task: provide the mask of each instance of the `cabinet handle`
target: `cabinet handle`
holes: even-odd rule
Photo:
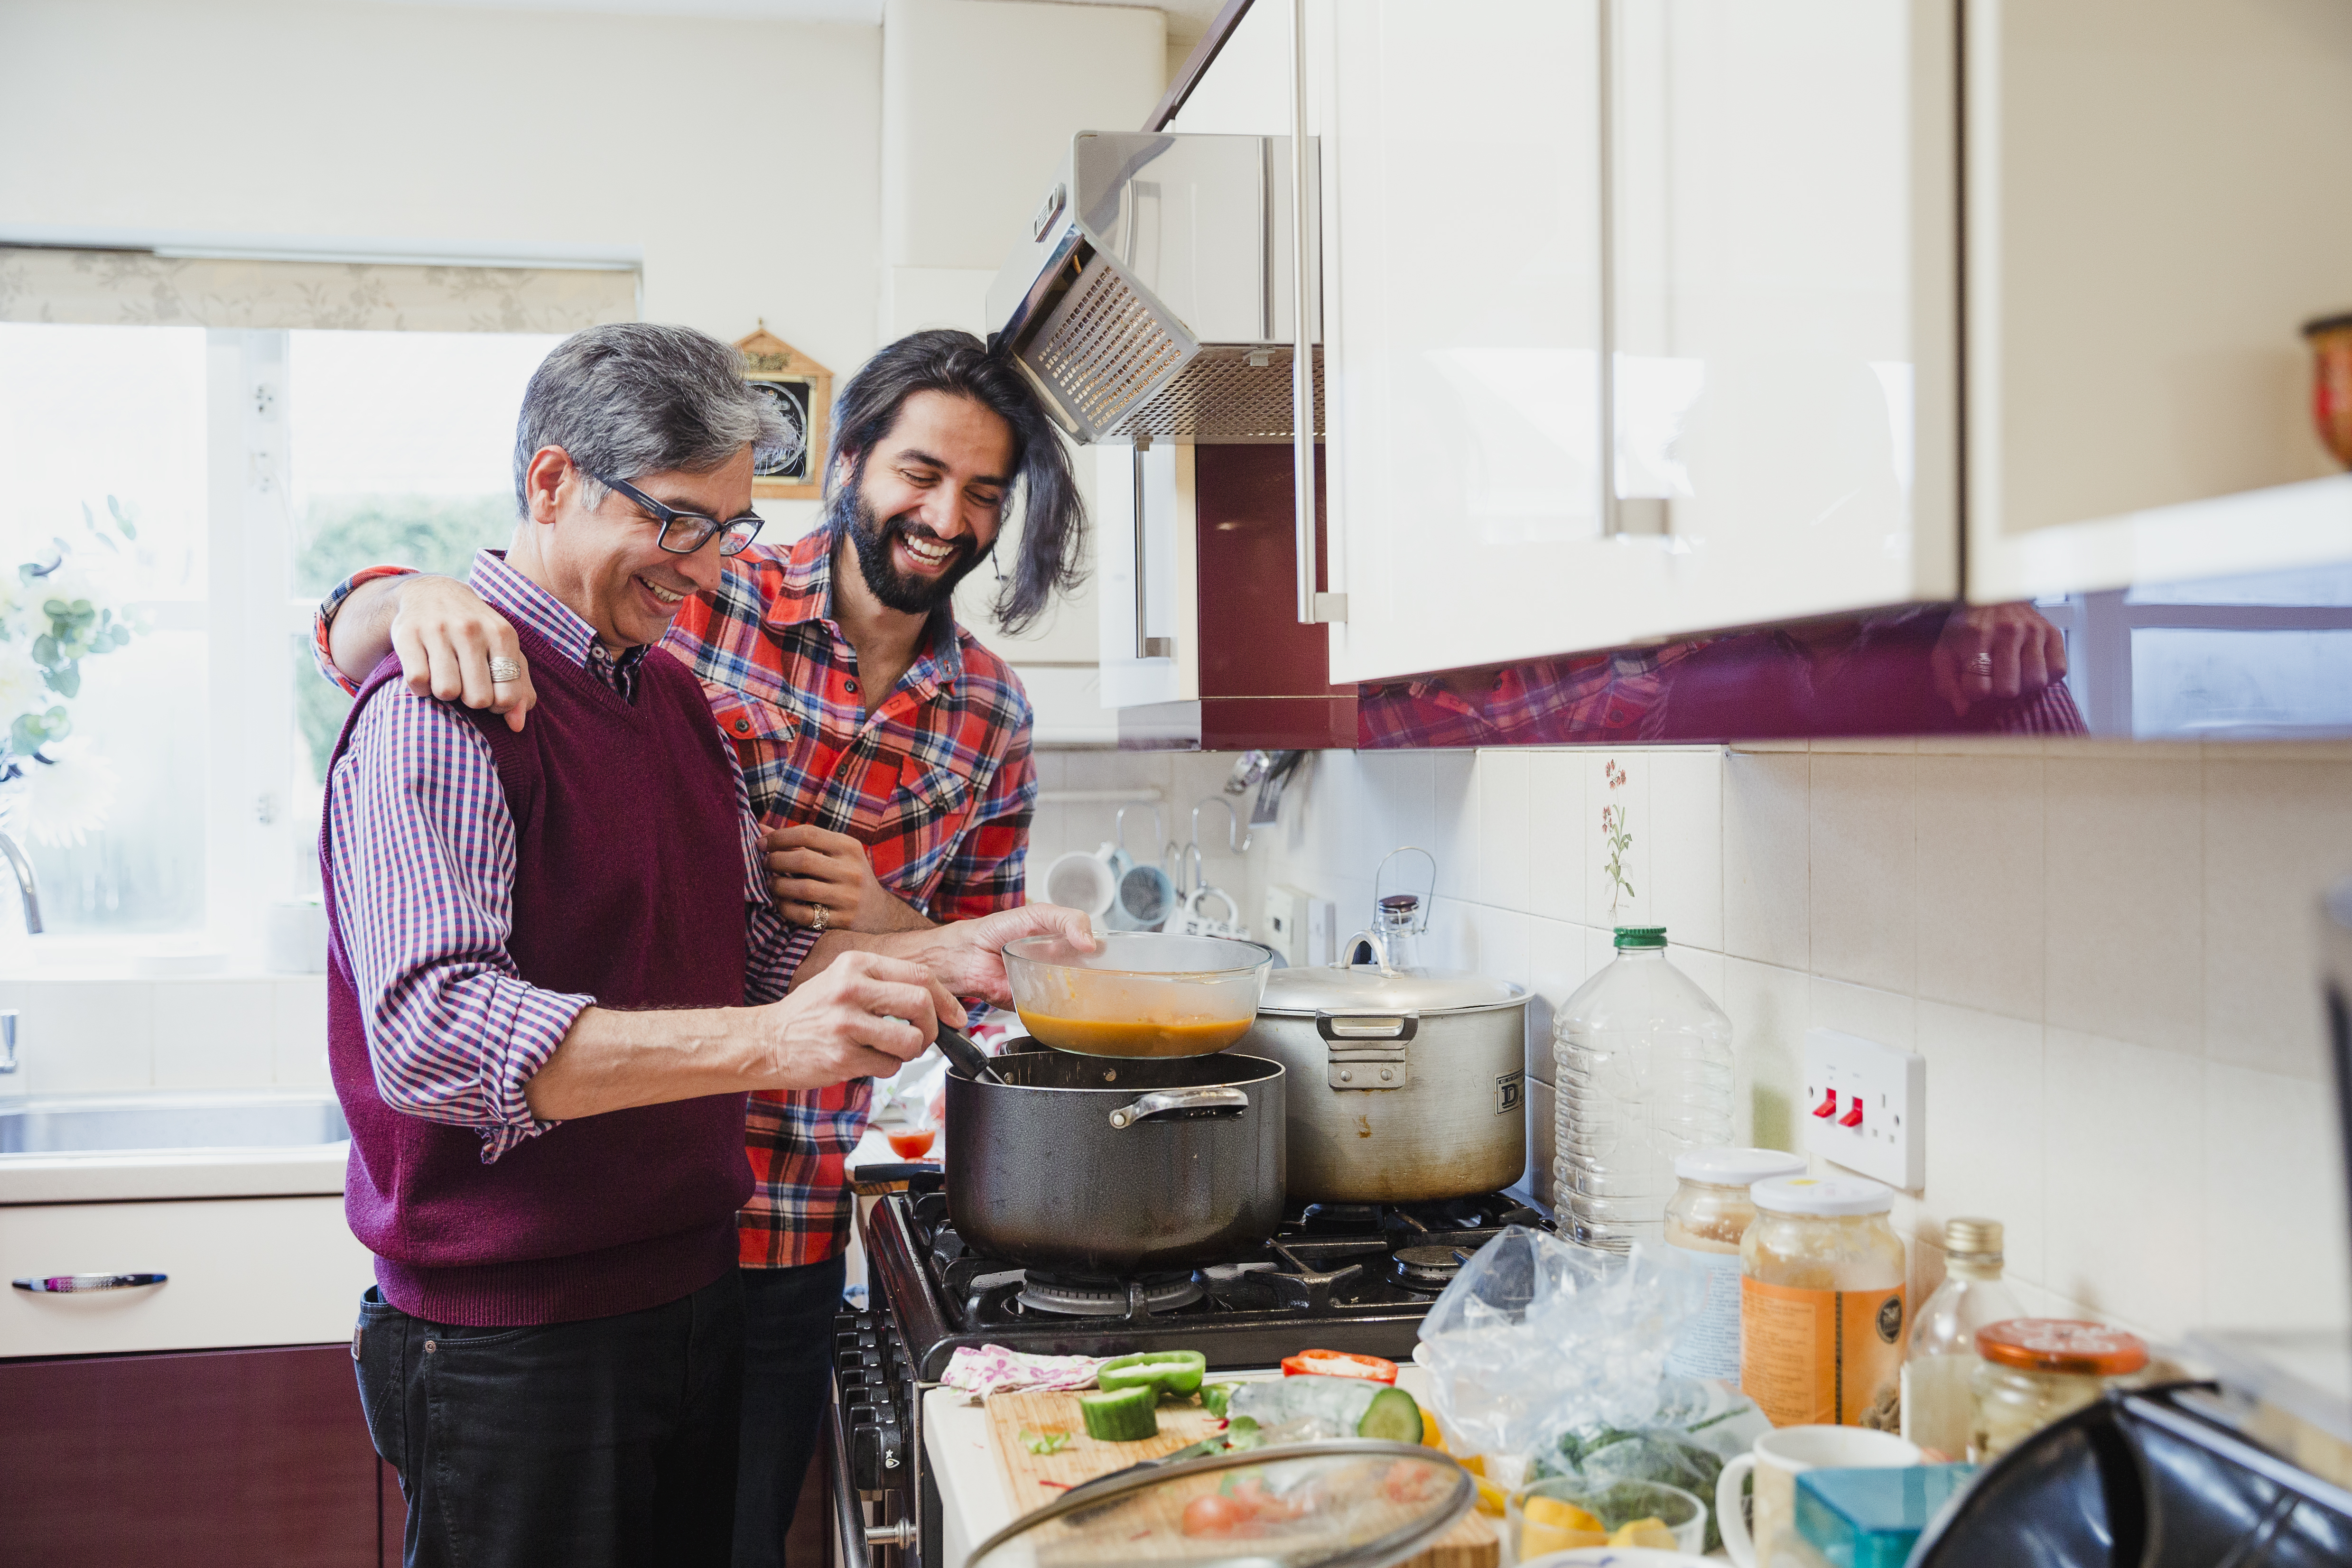
[[[34,1293],[73,1293],[140,1288],[159,1285],[167,1281],[168,1276],[161,1272],[125,1272],[62,1275],[16,1279],[12,1282],[15,1289]]]
[[[1147,596],[1146,579],[1146,481],[1144,457],[1153,444],[1150,434],[1135,435],[1131,463],[1133,517],[1133,572],[1135,593],[1135,657],[1139,660],[1174,657],[1173,638],[1152,638],[1146,635]]]
[[[1308,305],[1313,274],[1307,199],[1309,185],[1306,0],[1292,0],[1293,103],[1292,108],[1291,189],[1293,225],[1294,350],[1293,373],[1295,548],[1297,561],[1297,621],[1305,625],[1346,620],[1346,595],[1317,592],[1314,587],[1315,538],[1315,455],[1313,391],[1313,337],[1309,326]]]

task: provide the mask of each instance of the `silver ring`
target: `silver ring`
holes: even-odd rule
[[[518,660],[502,656],[492,656],[488,661],[488,669],[493,684],[509,684],[520,680],[524,668]]]
[[[1973,674],[1989,679],[1993,672],[1994,661],[1990,653],[1980,653],[1968,662],[1966,668]]]

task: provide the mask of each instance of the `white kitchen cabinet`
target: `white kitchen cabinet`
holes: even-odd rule
[[[1325,146],[1335,567],[1349,613],[1332,632],[1334,674],[1362,680],[1662,639],[1709,629],[1944,596],[1957,589],[1950,435],[1921,440],[1916,414],[1944,412],[1919,382],[1950,381],[1950,111],[1933,84],[1949,78],[1951,37],[1933,5],[1811,0],[1759,7],[1729,0],[1542,0],[1454,9],[1370,0],[1323,14],[1326,86],[1315,109]]]
[[[152,1272],[169,1276],[162,1285],[72,1294],[0,1291],[0,1359],[349,1341],[362,1292],[373,1282],[373,1259],[349,1229],[340,1195],[211,1200],[0,1206],[0,1276],[11,1279],[79,1273]]]

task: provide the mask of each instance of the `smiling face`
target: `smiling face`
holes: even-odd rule
[[[1001,416],[970,398],[927,391],[909,395],[887,434],[866,454],[845,455],[856,479],[840,498],[845,530],[855,548],[866,584],[885,606],[906,613],[927,614],[949,598],[958,582],[983,559],[1000,531],[1014,460],[1013,430]]]
[[[535,454],[526,472],[525,494],[531,517],[519,530],[509,561],[586,621],[613,653],[659,641],[688,596],[715,589],[722,570],[717,535],[690,555],[673,554],[659,548],[660,520],[618,491],[606,491],[593,508],[582,505],[582,476],[561,447],[544,447]],[[731,461],[708,472],[667,471],[621,476],[653,499],[673,508],[726,520],[751,511],[754,456],[748,444]]]

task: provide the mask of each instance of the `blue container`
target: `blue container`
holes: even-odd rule
[[[1796,1477],[1795,1525],[1798,1533],[1833,1568],[1902,1568],[1925,1527],[1975,1478],[1976,1465],[1957,1464],[1895,1468],[1809,1470]]]

